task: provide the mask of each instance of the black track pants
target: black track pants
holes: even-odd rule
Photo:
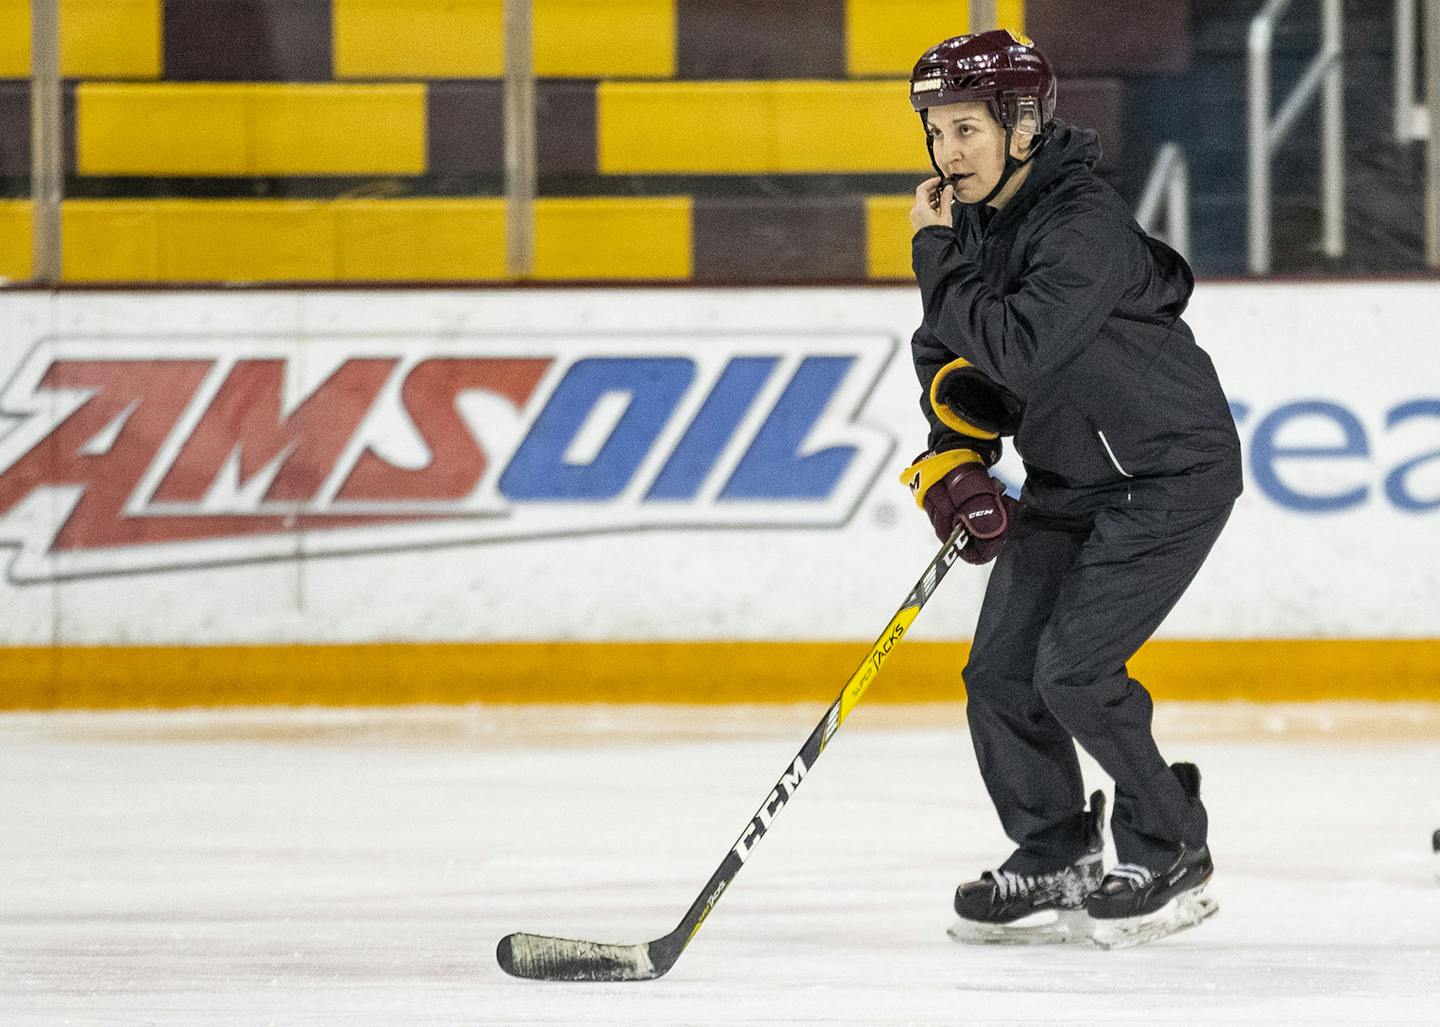
[[[1206,842],[1207,821],[1203,805],[1188,798],[1158,750],[1151,733],[1152,702],[1147,690],[1127,674],[1126,663],[1154,632],[1193,579],[1224,526],[1232,507],[1200,510],[1108,509],[1082,519],[1057,519],[1026,511],[1013,538],[998,558],[989,581],[964,678],[968,695],[967,714],[979,768],[1007,834],[1019,847],[1001,869],[1030,874],[1052,871],[1083,853],[1084,790],[1074,744],[1078,742],[1117,783],[1111,823],[1119,860],[1161,869],[1170,863],[1182,842],[1195,846]]]

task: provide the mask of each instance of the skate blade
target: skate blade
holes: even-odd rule
[[[1090,938],[1096,946],[1108,950],[1127,948],[1151,942],[1196,926],[1219,911],[1217,902],[1205,894],[1205,886],[1176,897],[1160,909],[1142,916],[1120,919],[1092,919]]]
[[[1087,941],[1089,936],[1090,918],[1081,910],[1049,910],[1039,912],[1008,924],[992,924],[960,918],[946,931],[950,938],[960,944],[1026,945],[1061,944]]]

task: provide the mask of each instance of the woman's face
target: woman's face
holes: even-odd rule
[[[944,175],[954,180],[956,198],[962,203],[976,203],[990,193],[1000,179],[1004,169],[1005,131],[991,114],[987,104],[980,101],[967,101],[928,109],[927,119],[935,161]],[[1030,141],[1030,133],[1017,131],[1011,146],[1017,157],[1022,156]]]

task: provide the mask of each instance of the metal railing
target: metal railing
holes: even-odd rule
[[[982,32],[996,27],[999,19],[997,0],[971,0],[969,5],[970,17],[970,23],[967,31],[973,33]]]
[[[1271,122],[1270,111],[1271,76],[1270,59],[1275,25],[1293,0],[1269,0],[1250,23],[1248,39],[1249,79],[1248,159],[1249,199],[1248,266],[1251,273],[1267,274],[1271,267],[1271,160],[1317,92],[1321,93],[1321,179],[1324,253],[1336,258],[1344,253],[1343,62],[1342,0],[1321,0],[1322,41],[1320,49]]]
[[[1419,98],[1416,75],[1419,40],[1417,33],[1417,0],[1395,0],[1394,13],[1394,96],[1393,117],[1395,142],[1405,143],[1425,139],[1429,134],[1429,118],[1426,106]]]
[[[63,165],[62,146],[63,132],[60,63],[60,25],[59,0],[34,0],[32,7],[31,38],[31,140],[31,194],[33,206],[33,256],[32,279],[48,284],[58,283],[62,272],[61,223],[61,203],[63,192]]]
[[[1428,267],[1440,269],[1440,0],[1428,0],[1426,7],[1425,32],[1428,53],[1425,91],[1429,130],[1426,156],[1425,227],[1426,263]]]
[[[1417,0],[1396,0],[1394,10],[1394,139],[1400,145],[1426,139],[1424,216],[1425,232],[1425,262],[1429,268],[1440,268],[1440,0],[1425,0],[1423,25],[1424,51],[1427,55],[1423,79],[1417,83],[1417,58],[1422,49],[1417,31]]]
[[[1136,220],[1146,232],[1159,237],[1183,256],[1190,256],[1189,171],[1183,149],[1176,143],[1165,143],[1160,147],[1136,209]],[[1165,214],[1165,229],[1160,233],[1156,228],[1162,208]]]
[[[533,71],[533,0],[505,0],[502,10],[505,55],[502,88],[506,214],[506,270],[511,277],[528,277],[535,272],[535,233],[534,216],[537,191],[537,101],[535,77]]]

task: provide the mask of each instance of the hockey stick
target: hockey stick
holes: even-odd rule
[[[497,944],[497,959],[502,969],[513,976],[541,980],[586,981],[624,981],[656,979],[670,970],[779,813],[881,669],[886,660],[970,539],[962,525],[953,533],[927,567],[918,582],[776,784],[675,929],[663,937],[647,943],[628,945],[590,942],[522,933],[509,934]]]

